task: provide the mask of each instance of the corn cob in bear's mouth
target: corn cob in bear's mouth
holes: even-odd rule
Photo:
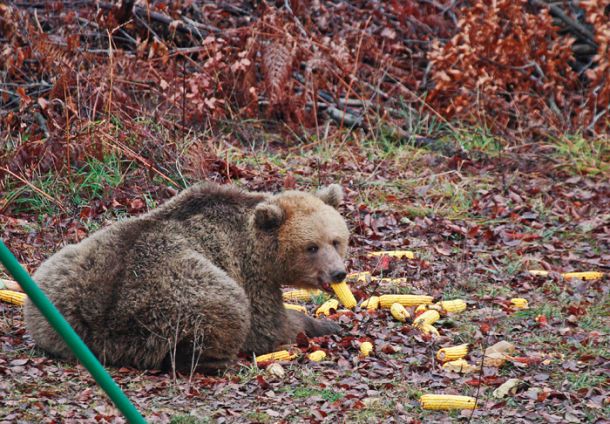
[[[322,282],[324,283],[321,283],[321,289],[326,292],[329,293],[333,293],[333,290],[330,284],[331,283],[326,282]]]

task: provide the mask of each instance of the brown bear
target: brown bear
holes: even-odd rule
[[[332,185],[313,194],[290,190],[279,194],[246,192],[234,187],[200,183],[184,191],[160,207],[140,216],[115,223],[75,245],[66,246],[42,264],[33,277],[97,357],[105,364],[145,369],[166,366],[169,357],[177,360],[179,369],[197,363],[201,369],[219,369],[230,363],[238,352],[266,353],[294,340],[299,331],[311,337],[337,333],[341,328],[331,321],[317,320],[299,312],[286,310],[283,305],[281,285],[309,288],[327,288],[327,283],[342,281],[346,275],[344,263],[349,235],[345,222],[336,209],[343,197],[341,186]],[[25,306],[26,327],[39,347],[60,358],[71,359],[73,354],[30,301]]]

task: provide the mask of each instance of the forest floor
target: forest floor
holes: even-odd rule
[[[347,195],[341,210],[352,232],[348,265],[349,271],[370,271],[373,276],[404,277],[401,283],[354,282],[351,287],[358,299],[384,293],[430,294],[437,299],[465,299],[468,311],[443,316],[437,326],[442,336],[431,338],[406,324],[395,321],[387,310],[369,312],[361,310],[330,316],[344,327],[342,335],[302,341],[298,359],[283,363],[284,377],[273,376],[244,357],[221,376],[169,375],[154,371],[109,368],[113,377],[150,422],[192,423],[219,422],[550,422],[554,423],[609,422],[610,312],[610,193],[608,145],[573,139],[505,149],[475,132],[455,136],[462,152],[449,156],[382,138],[373,140],[342,132],[293,147],[276,147],[263,141],[257,145],[212,141],[201,145],[202,159],[182,158],[164,168],[150,166],[116,148],[100,159],[89,158],[61,174],[35,174],[27,183],[10,177],[0,201],[0,232],[4,241],[31,273],[47,257],[67,243],[74,243],[117,219],[146,212],[199,178],[236,184],[252,190],[309,189],[336,182],[344,186]],[[25,330],[21,307],[0,303],[0,423],[31,422],[124,422],[120,415],[83,367],[50,359],[37,349]],[[503,339],[516,346],[512,359],[499,368],[483,367],[467,374],[444,371],[434,355],[440,347],[469,343],[469,361],[475,364],[487,347]],[[480,407],[474,411],[435,412],[421,410],[418,400],[424,392],[477,396]],[[412,249],[416,260],[368,258],[369,251]],[[600,281],[565,280],[559,272],[593,270],[607,272]],[[512,377],[521,380],[516,391],[500,399],[492,395],[495,389]],[[191,148],[200,135],[172,141],[176,152]],[[308,360],[305,354],[320,347],[329,354],[320,364]],[[372,341],[376,349],[370,357],[360,357],[358,347],[363,340]],[[509,298],[526,297],[530,309],[516,310],[510,306]],[[531,268],[553,271],[546,278],[529,275]],[[322,297],[303,303],[312,314]]]

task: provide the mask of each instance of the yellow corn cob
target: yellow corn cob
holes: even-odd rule
[[[290,300],[295,301],[293,300],[300,301],[310,301],[312,297],[320,294],[322,292],[319,290],[298,289],[300,290],[294,290],[282,293],[283,300],[290,301]]]
[[[427,309],[428,311],[428,305],[423,304],[418,306],[417,306],[414,312],[417,314],[417,313],[426,311]]]
[[[526,299],[522,298],[512,298],[511,300],[510,298],[510,303],[517,309],[528,309],[528,302]]]
[[[330,315],[330,310],[332,309],[337,310],[339,304],[338,300],[334,299],[330,299],[324,303],[316,310],[316,314],[317,316],[322,315]]]
[[[372,343],[367,341],[368,342],[363,342],[360,347],[360,352],[361,352],[363,356],[369,356],[369,355],[373,350],[373,345]]]
[[[382,283],[386,283],[397,284],[405,283],[409,280],[408,279],[404,277],[400,277],[394,278],[385,277],[383,278],[373,278],[373,279]]]
[[[427,394],[420,397],[420,404],[423,409],[432,410],[470,409],[475,409],[476,405],[476,400],[474,397],[453,395],[447,395]]]
[[[393,317],[397,320],[402,322],[406,322],[406,320],[411,317],[410,316],[406,309],[402,305],[398,303],[395,303],[391,305],[390,311]]]
[[[603,278],[605,274],[603,272],[591,271],[585,272],[570,272],[561,274],[564,279],[569,280],[577,278],[577,279],[588,280],[597,280]],[[538,276],[548,276],[550,272],[543,270],[530,270],[528,271],[531,275]]]
[[[392,304],[397,303],[407,307],[416,306],[423,304],[431,304],[433,299],[432,296],[418,295],[381,295],[379,301],[380,299],[380,306],[383,308],[389,308]]]
[[[506,362],[507,361],[505,358],[495,357],[485,357],[483,361],[483,365],[486,367],[492,367],[499,368],[503,366]]]
[[[457,313],[465,311],[467,308],[466,302],[461,299],[454,299],[456,300],[445,301],[441,301],[437,303],[445,312],[450,313]]]
[[[349,287],[346,282],[342,282],[337,284],[331,284],[331,287],[340,301],[346,308],[351,309],[356,306],[357,302]]]
[[[433,325],[424,323],[416,327],[417,328],[421,330],[424,334],[432,334],[432,335],[440,337],[440,335],[438,331]]]
[[[0,300],[17,305],[23,306],[27,297],[26,294],[10,290],[0,290]]]
[[[375,310],[379,308],[379,297],[377,296],[371,296],[370,298],[363,301],[360,306],[362,308],[366,308],[369,310]]]
[[[297,305],[285,303],[284,304],[285,309],[291,310],[295,310],[300,312],[307,313],[307,308],[301,305]]]
[[[347,280],[352,281],[363,282],[367,282],[367,278],[371,278],[371,274],[367,271],[362,271],[364,272],[357,272],[349,273],[346,278]]]
[[[384,256],[388,256],[392,257],[401,258],[413,259],[416,257],[415,256],[414,252],[406,250],[397,250],[393,251],[386,251],[370,252],[367,256],[371,257]]]
[[[319,350],[309,354],[308,357],[311,361],[319,362],[325,359],[327,355],[326,354],[324,351],[320,350]]]
[[[414,321],[413,325],[417,327],[419,326],[423,326],[424,324],[428,325],[432,325],[433,324],[440,319],[440,314],[435,310],[428,310],[414,319]]]
[[[463,373],[467,373],[474,372],[479,368],[476,366],[471,364],[467,361],[463,359],[458,359],[456,360],[450,361],[443,364],[442,368],[449,371]]]
[[[297,355],[293,354],[286,350],[274,352],[267,354],[261,355],[256,357],[256,363],[262,363],[272,361],[285,361],[294,359]]]
[[[530,270],[527,272],[531,275],[536,276],[547,276],[549,275],[549,271],[543,270]]]
[[[599,272],[592,271],[588,272],[572,272],[560,274],[562,275],[564,279],[568,280],[572,279],[591,280],[596,280],[600,279],[604,277],[604,272]]]
[[[436,357],[438,360],[443,362],[452,361],[459,359],[461,359],[467,355],[468,351],[468,344],[463,344],[459,345],[450,347],[442,348],[437,352]]]

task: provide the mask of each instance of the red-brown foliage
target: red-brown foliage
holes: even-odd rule
[[[113,137],[107,123],[120,122],[147,140],[154,136],[139,120],[152,121],[173,132],[197,128],[214,128],[221,124],[251,118],[284,123],[297,136],[332,117],[339,127],[347,125],[345,111],[358,126],[380,117],[403,134],[405,104],[420,113],[431,113],[442,120],[458,119],[485,125],[496,132],[519,133],[525,137],[557,131],[583,131],[593,134],[607,132],[609,124],[610,81],[608,9],[601,0],[579,4],[593,28],[598,49],[591,68],[579,75],[572,69],[571,37],[560,35],[548,13],[523,0],[507,0],[440,3],[410,0],[382,2],[368,0],[292,2],[256,3],[235,0],[221,3],[168,3],[151,1],[149,9],[136,5],[130,20],[118,25],[125,18],[107,2],[89,3],[77,8],[67,3],[44,2],[27,7],[16,3],[0,4],[0,71],[4,80],[0,84],[0,137],[17,141],[10,152],[0,150],[0,164],[16,169],[60,167],[89,154],[101,155]]]
[[[610,103],[610,6],[607,1],[599,0],[582,1],[580,5],[586,12],[587,21],[591,23],[594,29],[595,35],[595,40],[598,45],[597,53],[594,59],[596,66],[587,70],[586,75],[590,82],[589,99],[590,106],[589,106],[591,122],[590,129],[598,128],[601,131],[608,129],[608,119],[603,120],[604,115],[607,115]]]
[[[579,87],[578,78],[570,66],[572,40],[558,35],[553,27],[552,20],[546,10],[536,11],[528,9],[528,2],[524,0],[486,0],[477,2],[471,7],[463,9],[463,15],[460,20],[458,33],[446,44],[435,42],[428,56],[432,65],[432,79],[435,84],[428,98],[431,102],[440,105],[447,116],[482,123],[494,128],[504,128],[525,125],[529,127],[547,125],[558,127],[570,117],[574,91]]]

